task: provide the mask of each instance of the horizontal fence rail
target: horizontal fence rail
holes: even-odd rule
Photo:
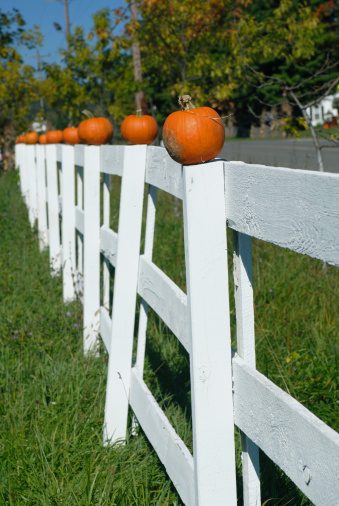
[[[252,237],[313,257],[333,265],[339,266],[339,175],[214,160],[209,163],[185,167],[173,161],[164,148],[153,146],[116,146],[16,145],[16,162],[20,172],[20,185],[32,228],[37,220],[40,248],[49,247],[52,274],[62,273],[64,300],[69,301],[78,296],[84,305],[84,353],[97,353],[100,337],[109,357],[103,437],[107,445],[126,439],[128,407],[132,407],[135,417],[133,424],[140,425],[160,458],[184,503],[188,505],[237,505],[235,467],[234,424],[241,430],[244,505],[261,505],[259,448],[278,465],[314,504],[327,506],[339,504],[339,435],[297,401],[256,370],[252,265]],[[143,379],[147,332],[148,308],[152,308],[188,352],[190,363],[193,433],[193,455],[175,431]],[[159,189],[183,201],[184,233],[187,295],[152,260],[158,193]],[[237,354],[231,348],[226,232],[233,233],[233,279],[235,295]],[[118,230],[110,228],[110,175],[121,178]],[[137,295],[141,297],[136,363],[132,365],[132,353]],[[148,192],[144,248],[141,254],[143,201],[146,188]],[[110,267],[115,268],[113,298],[110,302]]]

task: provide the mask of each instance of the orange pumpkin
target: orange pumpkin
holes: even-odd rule
[[[125,118],[121,126],[121,131],[122,135],[126,141],[130,144],[145,144],[149,145],[156,139],[158,131],[158,126],[155,120],[152,116],[146,115],[142,115],[142,111],[137,111],[137,115],[130,115]]]
[[[54,130],[56,131],[51,131],[47,133],[47,143],[50,144],[57,144],[62,142],[63,140],[63,134],[61,130]]]
[[[76,127],[69,127],[63,130],[63,138],[65,143],[73,145],[78,144],[82,143],[81,142],[78,135],[78,128]]]
[[[185,95],[179,97],[179,103],[185,109],[173,113],[168,116],[163,127],[163,141],[166,149],[171,157],[176,161],[182,164],[187,165],[196,164],[209,161],[216,157],[221,151],[223,147],[225,139],[225,130],[224,125],[218,113],[211,108],[205,107],[195,108],[191,101],[191,97]]]
[[[21,135],[16,139],[16,144],[23,143],[25,143],[25,136]]]
[[[42,144],[48,144],[47,137],[47,135],[45,134],[41,134],[39,137],[39,143]]]
[[[30,132],[26,134],[26,144],[36,144],[38,142],[39,136],[37,132]]]
[[[111,139],[113,135],[113,127],[109,120],[100,116],[99,118],[90,118],[82,121],[78,127],[78,134],[80,141],[86,144],[95,145],[99,145],[108,143]]]

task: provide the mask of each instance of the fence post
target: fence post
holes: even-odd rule
[[[143,145],[125,147],[124,166],[122,180],[120,204],[117,253],[113,301],[111,342],[107,380],[104,428],[104,445],[127,439],[126,438],[132,354],[139,259],[142,215],[147,146]]]
[[[61,266],[60,243],[59,205],[57,171],[57,151],[56,153],[57,145],[55,144],[46,145],[47,178],[47,189],[48,211],[49,237],[49,252],[52,275],[57,274],[60,270]]]
[[[253,294],[252,261],[252,237],[233,230],[233,240],[234,254],[233,258],[234,272],[234,289],[236,316],[237,338],[237,352],[242,359],[249,365],[255,369],[256,365]],[[243,480],[244,506],[257,506],[261,503],[260,482],[259,453],[258,447],[243,432],[241,433]]]
[[[46,151],[44,145],[36,145],[37,169],[37,182],[38,204],[38,219],[39,241],[40,250],[42,250],[48,246],[47,214],[46,204],[47,200],[46,187],[46,170],[45,166],[46,160]]]
[[[84,293],[83,297],[84,313],[84,353],[96,352],[98,343],[98,334],[100,326],[100,160],[100,147],[96,146],[86,146],[84,153]]]
[[[74,161],[74,146],[63,145],[62,148],[62,176],[61,183],[62,187],[61,191],[62,197],[62,232],[63,254],[63,298],[66,303],[75,299],[75,288],[74,288],[76,269],[75,262],[75,184]]]
[[[37,172],[36,168],[35,145],[26,145],[26,166],[29,170],[26,170],[26,174],[28,181],[28,202],[29,218],[32,229],[38,216],[37,187]]]
[[[235,462],[230,330],[225,207],[223,161],[183,167],[184,195],[183,201],[188,313],[191,344],[190,364],[193,430],[193,447],[196,503],[200,506],[225,505],[232,506],[237,504]]]

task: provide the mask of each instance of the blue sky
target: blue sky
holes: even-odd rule
[[[55,62],[60,63],[60,59],[58,55],[58,49],[62,47],[66,48],[65,31],[65,19],[64,4],[63,0],[56,0],[52,1],[42,0],[4,0],[1,4],[1,8],[5,13],[13,8],[18,9],[26,22],[26,28],[32,28],[34,24],[39,26],[44,37],[43,47],[39,48],[42,60],[50,63]],[[84,26],[85,33],[89,32],[92,26],[92,14],[105,7],[115,9],[121,6],[125,6],[124,0],[68,0],[71,30],[73,25]],[[24,58],[25,63],[31,64],[35,69],[36,65],[36,50],[29,51],[25,48],[21,48],[20,52]],[[53,25],[54,21],[62,26],[62,31],[57,31]]]

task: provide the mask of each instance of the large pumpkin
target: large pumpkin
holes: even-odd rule
[[[90,118],[82,121],[78,127],[78,134],[80,141],[86,144],[93,145],[99,145],[108,143],[111,139],[113,135],[113,127],[109,120],[100,116],[99,118]]]
[[[42,144],[48,144],[47,137],[47,135],[45,134],[41,134],[39,137],[39,143]]]
[[[47,133],[47,140],[48,144],[55,144],[62,143],[63,141],[63,134],[61,130],[54,130],[56,131],[51,131]]]
[[[78,133],[78,128],[76,127],[67,127],[67,128],[63,130],[63,139],[65,143],[73,145],[82,143],[81,142]]]
[[[173,113],[168,116],[163,127],[163,141],[166,149],[171,157],[176,161],[184,165],[196,164],[209,161],[216,157],[221,151],[223,147],[225,139],[225,129],[222,121],[218,113],[211,108],[205,107],[195,108],[191,101],[191,97],[185,95],[179,97],[179,104],[185,109]]]
[[[142,115],[142,111],[137,111],[137,115],[130,115],[125,118],[121,126],[121,131],[122,135],[127,142],[131,144],[145,144],[149,145],[156,139],[158,131],[158,126],[155,120],[152,116],[146,115]]]
[[[39,136],[37,132],[30,132],[26,134],[26,144],[36,144],[38,142]]]

